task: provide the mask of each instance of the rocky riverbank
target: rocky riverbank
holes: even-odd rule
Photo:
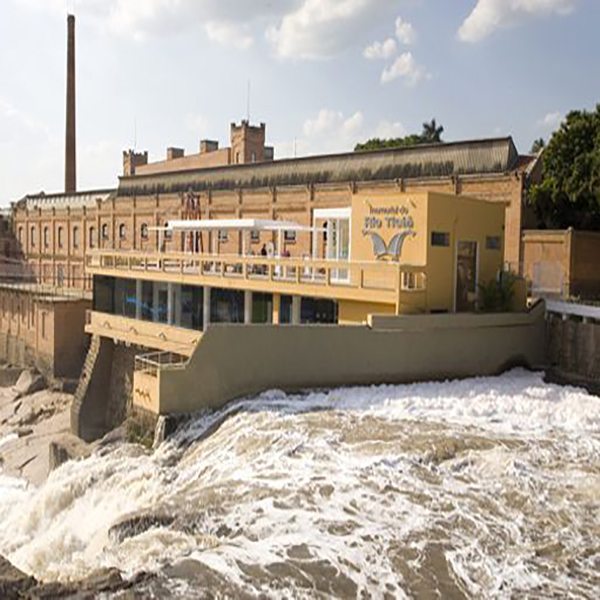
[[[0,597],[4,600],[42,600],[76,598],[80,600],[94,599],[100,594],[113,594],[127,590],[131,592],[130,598],[140,598],[144,596],[135,593],[135,589],[145,585],[153,578],[151,574],[141,573],[130,579],[125,579],[119,571],[113,568],[98,570],[82,580],[65,583],[43,583],[19,570],[7,560],[0,556]]]

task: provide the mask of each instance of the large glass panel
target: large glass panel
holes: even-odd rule
[[[141,311],[142,319],[146,321],[154,321],[154,286],[153,282],[143,281],[142,286]]]
[[[301,303],[301,324],[336,324],[338,321],[338,306],[335,301],[312,298],[302,298]]]
[[[244,292],[240,291],[213,288],[211,292],[211,322],[216,323],[244,323]]]
[[[195,286],[182,286],[181,291],[181,327],[189,329],[199,330],[203,330],[203,288]]]
[[[96,276],[93,277],[93,310],[109,314],[114,314],[114,301],[115,279],[114,277]]]
[[[280,303],[280,324],[292,324],[292,296],[286,295],[282,295]]]
[[[115,314],[129,318],[136,318],[136,305],[137,301],[136,296],[136,284],[135,280],[123,279],[117,279],[115,289]]]
[[[258,324],[263,324],[272,323],[273,307],[273,298],[272,294],[258,293],[253,293],[253,307],[252,322]]]
[[[155,283],[154,294],[155,316],[155,321],[161,323],[168,323],[168,310],[169,306],[168,291],[168,285],[161,283]]]

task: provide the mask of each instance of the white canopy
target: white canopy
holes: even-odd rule
[[[204,220],[175,220],[169,221],[166,227],[161,227],[151,228],[152,230],[165,231],[177,231],[188,232],[221,230],[252,231],[304,231],[309,232],[318,231],[316,228],[304,226],[290,221],[257,219],[206,219]]]

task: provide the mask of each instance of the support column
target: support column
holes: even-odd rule
[[[281,295],[276,293],[273,296],[273,306],[272,323],[275,325],[279,325],[281,321]]]
[[[292,325],[301,325],[301,297],[297,296],[292,296]]]
[[[253,296],[251,291],[244,291],[244,324],[252,324],[253,302]]]
[[[167,305],[167,319],[169,326],[174,325],[174,304],[173,299],[174,291],[174,287],[172,283],[168,283],[168,289],[167,296],[168,300]]]
[[[138,321],[142,319],[142,301],[143,301],[142,297],[143,293],[142,288],[142,280],[136,280],[136,308],[135,317]]]
[[[204,286],[203,291],[203,330],[205,331],[210,323],[211,309],[211,288],[207,286]]]

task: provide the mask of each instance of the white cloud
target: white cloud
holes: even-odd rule
[[[415,43],[417,36],[416,30],[414,28],[411,23],[404,22],[402,18],[398,17],[396,21],[396,36],[400,42],[406,45],[411,45]]]
[[[205,27],[209,39],[223,45],[240,49],[246,49],[252,46],[254,40],[247,25],[240,25],[232,23],[210,21]]]
[[[416,86],[421,80],[430,78],[430,76],[423,67],[417,64],[411,52],[406,52],[399,56],[390,66],[385,68],[381,76],[381,82],[385,84],[400,78],[405,80],[406,85],[410,87]]]
[[[389,9],[379,0],[304,0],[298,9],[285,15],[279,25],[268,27],[267,38],[279,58],[316,59],[329,58],[337,54],[363,34],[368,23],[384,10]]]
[[[459,29],[459,38],[465,42],[478,42],[485,38],[499,28],[514,26],[531,17],[554,15],[565,15],[570,13],[574,10],[577,0],[478,0],[476,6]]]
[[[564,120],[564,115],[558,111],[554,111],[547,114],[541,119],[537,122],[540,127],[549,131],[554,131],[559,128]]]
[[[395,39],[390,38],[382,42],[375,42],[364,50],[364,56],[369,59],[384,59],[389,58],[395,55],[397,50],[397,45]]]

